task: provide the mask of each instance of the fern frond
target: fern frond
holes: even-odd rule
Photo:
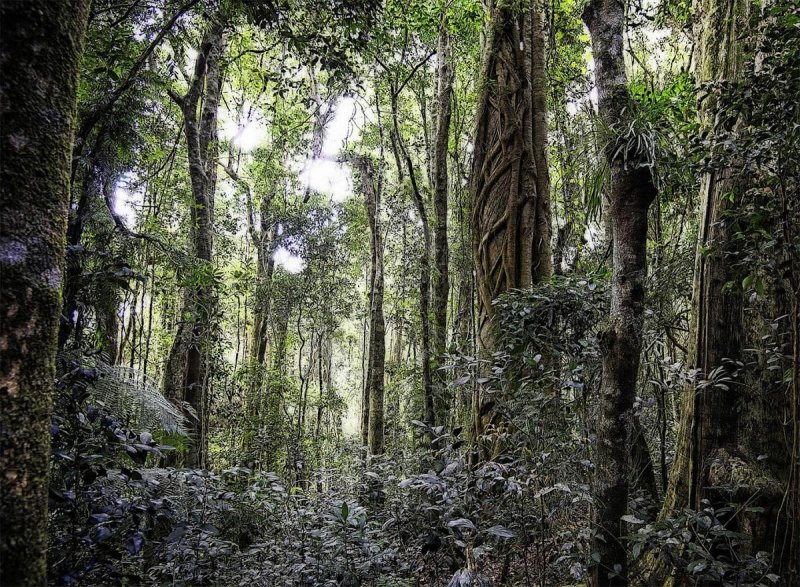
[[[70,356],[61,357],[74,364],[76,363],[85,368],[95,369],[98,375],[97,379],[90,387],[90,396],[93,401],[104,407],[116,416],[127,422],[133,430],[164,431],[170,434],[188,435],[186,417],[181,408],[162,395],[156,380],[135,369],[118,365],[111,365],[97,356],[80,356],[76,353],[70,353]]]

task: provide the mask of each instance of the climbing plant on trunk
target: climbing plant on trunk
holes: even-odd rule
[[[488,22],[479,87],[472,169],[472,232],[478,306],[478,344],[488,359],[494,345],[492,327],[492,301],[508,290],[530,286],[551,273],[549,203],[544,202],[549,196],[545,154],[546,136],[545,113],[538,110],[545,108],[543,38],[540,13],[528,1],[512,7],[503,2],[490,1],[488,5]],[[478,387],[473,402],[473,435],[482,435],[491,406]]]

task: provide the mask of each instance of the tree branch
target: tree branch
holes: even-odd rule
[[[139,72],[155,49],[173,27],[176,21],[200,0],[189,0],[168,20],[130,69],[125,79],[111,94],[104,104],[91,112],[80,126],[79,130],[76,134],[76,139],[80,139],[81,143],[87,138],[102,116],[109,112],[122,95],[130,88]]]

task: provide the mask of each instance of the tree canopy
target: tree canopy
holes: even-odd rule
[[[7,0],[0,5],[0,515],[1,585],[497,585],[796,585],[800,577],[800,10],[792,0],[630,0]]]

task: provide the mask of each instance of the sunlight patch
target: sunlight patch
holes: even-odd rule
[[[308,162],[299,177],[301,182],[315,192],[327,194],[336,202],[344,201],[352,192],[352,182],[350,170],[344,163],[327,159],[315,159]]]
[[[284,247],[277,247],[272,257],[276,265],[281,267],[291,274],[299,274],[305,267],[305,261],[300,257],[292,253]]]

